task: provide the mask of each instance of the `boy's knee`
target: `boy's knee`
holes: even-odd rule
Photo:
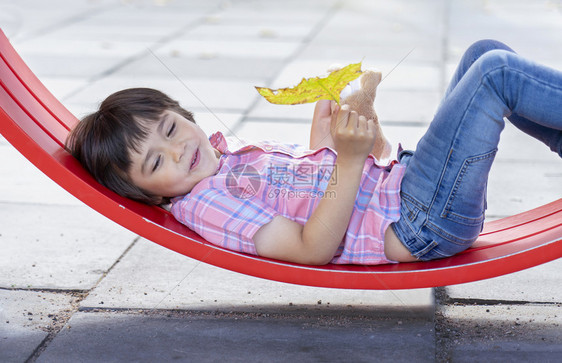
[[[490,51],[500,49],[498,50],[503,50],[511,52],[515,52],[509,47],[500,41],[489,39],[485,39],[474,42],[467,50],[467,53],[470,53],[473,57],[477,58],[486,53]]]
[[[495,49],[487,52],[480,57],[475,63],[475,64],[480,71],[482,76],[483,77],[496,70],[504,67],[509,65],[509,58],[514,54],[504,50],[499,49]]]

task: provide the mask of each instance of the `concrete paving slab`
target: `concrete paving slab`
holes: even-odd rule
[[[155,26],[147,27],[143,26],[142,23],[131,25],[124,27],[119,24],[104,24],[101,27],[98,18],[88,19],[82,22],[70,24],[49,34],[65,43],[67,40],[102,41],[112,40],[120,42],[135,41],[156,42],[167,36],[170,32],[170,28],[164,25],[159,27]]]
[[[562,356],[562,331],[560,327],[562,323],[561,305],[550,304],[542,305],[504,305],[464,306],[458,305],[441,307],[443,318],[447,323],[445,331],[439,332],[438,336],[448,339],[444,345],[438,344],[439,349],[447,351],[449,360],[456,362],[531,362],[558,362]]]
[[[326,37],[328,39],[322,41],[315,39],[305,47],[299,55],[298,59],[305,60],[312,59],[322,61],[322,60],[341,59],[344,54],[349,60],[364,59],[365,64],[375,66],[383,62],[396,64],[405,57],[411,62],[415,62],[437,64],[441,61],[443,54],[442,48],[437,44],[420,44],[417,40],[399,43],[390,42],[386,43],[380,41],[375,43],[366,40],[363,44],[359,45],[355,43],[351,44],[345,42],[337,47],[332,47],[330,40]]]
[[[239,113],[203,112],[194,111],[194,117],[197,123],[208,136],[209,136],[218,131],[222,132],[226,136],[232,136],[237,134],[232,131],[236,130],[238,124],[241,122],[243,115]]]
[[[282,66],[283,61],[264,58],[259,59],[253,58],[213,58],[209,59],[203,58],[192,58],[188,59],[176,57],[159,57],[156,59],[151,55],[129,64],[124,68],[114,74],[118,76],[139,77],[160,77],[165,79],[169,77],[170,72],[167,67],[178,77],[182,77],[228,80],[242,80],[263,81],[272,77]]]
[[[225,24],[218,22],[216,23],[204,23],[189,31],[178,39],[236,39],[253,40],[260,41],[264,39],[290,41],[299,40],[307,36],[314,28],[314,23],[304,24],[293,24],[289,27],[282,24],[269,24],[257,25],[252,23],[248,24],[237,23],[233,24]]]
[[[50,179],[32,164],[12,146],[6,140],[0,147],[0,159],[2,162],[0,165],[0,202],[19,203],[32,200],[45,204],[74,205],[80,205],[79,201]]]
[[[0,256],[0,287],[9,288],[34,288],[87,290],[92,288],[136,238],[135,235],[98,214],[88,207],[82,206],[43,205],[24,203],[1,203],[0,216],[2,222],[0,245],[3,252]]]
[[[88,84],[89,80],[84,78],[62,77],[41,77],[41,81],[50,92],[60,101],[64,103],[65,99],[71,95],[77,90],[84,88]]]
[[[533,2],[514,4],[509,2],[497,1],[489,3],[476,3],[468,1],[462,1],[450,8],[450,40],[452,45],[463,44],[467,45],[473,40],[485,38],[494,38],[505,42],[522,54],[527,55],[537,61],[544,61],[560,59],[562,39],[560,35],[562,28],[562,14],[556,4],[544,2]],[[529,20],[531,13],[533,18],[540,19],[537,23]],[[452,50],[458,53],[458,46]]]
[[[519,302],[562,304],[562,292],[559,288],[562,284],[562,276],[559,275],[562,268],[562,259],[558,259],[535,267],[514,273],[486,280],[447,287],[447,293],[451,299],[462,301],[481,300],[502,301],[509,305],[509,301]]]
[[[526,211],[530,209],[538,207],[558,199],[562,197],[562,173],[558,171],[554,164],[545,165],[541,163],[534,164],[524,163],[504,162],[500,160],[494,163],[488,181],[488,203],[487,216],[495,218],[508,216]],[[532,180],[529,180],[529,175],[533,175]]]
[[[315,104],[311,103],[298,105],[276,105],[270,103],[258,94],[258,98],[256,102],[249,111],[247,115],[250,120],[266,120],[271,119],[279,121],[299,121],[311,124]],[[264,84],[258,84],[258,86],[263,86]]]
[[[94,2],[85,0],[69,2],[62,0],[58,0],[50,2],[39,2],[31,0],[23,0],[16,3],[9,1],[3,1],[1,14],[5,14],[2,18],[3,20],[8,19],[8,34],[11,39],[24,39],[44,33],[70,21],[101,11],[109,6],[113,2],[110,0],[102,0]]]
[[[95,111],[97,109],[98,103],[76,103],[64,102],[64,106],[79,120]]]
[[[398,143],[406,150],[415,150],[417,144],[419,140],[425,133],[427,129],[427,125],[421,125],[414,123],[410,124],[398,122],[394,123],[389,122],[383,125],[385,135],[393,147],[393,150],[398,150]],[[393,151],[391,155],[395,156],[397,151]]]
[[[399,64],[400,58],[394,62],[371,60],[365,60],[364,64],[365,68],[372,67],[380,70],[385,78],[380,86],[380,93],[390,90],[411,91],[440,91],[440,73],[437,65],[426,64],[422,64],[407,60]],[[332,59],[325,59],[321,61],[313,60],[296,60],[288,63],[269,85],[264,85],[271,88],[289,87],[297,85],[303,77],[306,78],[327,75],[327,69],[334,64],[346,65],[353,63],[361,62],[363,59],[352,59],[343,54],[338,58]]]
[[[160,48],[155,52],[159,56],[166,56],[192,58],[247,58],[251,57],[260,58],[266,58],[285,59],[290,57],[301,45],[301,41],[280,41],[282,40],[268,41],[267,39],[251,40],[230,39],[226,40],[222,39],[188,40],[179,39],[171,41]]]
[[[236,273],[202,263],[166,249],[154,243],[141,239],[120,261],[81,304],[81,309],[101,308],[118,309],[170,309],[208,311],[276,312],[280,310],[293,311],[330,311],[340,309],[348,311],[365,311],[383,316],[395,316],[424,318],[431,317],[433,313],[433,295],[431,289],[380,291],[350,290],[319,288],[294,285],[261,279]]]
[[[73,57],[78,54],[81,56],[92,57],[123,58],[144,51],[147,47],[151,46],[153,42],[137,40],[133,41],[118,41],[114,39],[96,40],[91,40],[69,39],[62,40],[57,36],[47,35],[42,37],[28,40],[15,46],[20,56],[25,57],[48,55],[51,56],[67,56],[72,55]]]
[[[21,362],[26,361],[54,327],[67,319],[68,310],[77,299],[70,294],[65,294],[36,291],[21,291],[0,289],[0,362]]]
[[[507,120],[505,124],[505,128],[502,133],[500,142],[498,146],[497,160],[532,163],[551,164],[549,165],[544,165],[545,169],[561,170],[560,166],[561,158],[553,152],[543,143],[519,130]],[[562,192],[562,184],[560,190]]]
[[[115,58],[73,55],[71,58],[68,54],[62,55],[53,55],[48,54],[44,55],[31,55],[23,57],[24,61],[39,79],[44,76],[51,77],[91,78],[99,75],[114,67],[125,59],[125,57]]]
[[[176,78],[174,74],[169,72],[165,76],[157,78],[151,77],[113,76],[104,78],[91,84],[65,99],[65,103],[82,104],[88,105],[93,110],[97,109],[98,105],[108,96],[112,93],[126,88],[145,87],[157,89],[165,93],[174,99],[178,100],[183,107],[190,110],[208,108],[215,112],[234,111],[242,112],[252,104],[259,95],[253,86],[257,84],[249,80],[233,80],[203,79],[196,77],[190,77]]]
[[[93,40],[138,41],[157,41],[191,23],[217,6],[217,1],[210,1],[193,3],[177,2],[167,2],[160,5],[151,1],[142,1],[120,2],[110,1],[111,6],[104,7],[102,11],[93,13],[78,22],[71,22],[53,31],[51,35],[60,39]]]
[[[285,143],[294,143],[307,146],[309,145],[310,131],[310,123],[298,122],[287,122],[277,121],[273,122],[269,120],[265,119],[264,120],[244,121],[235,131],[235,135],[243,139],[255,141],[264,140],[273,140]]]
[[[435,41],[443,30],[442,20],[445,9],[443,2],[425,2],[413,1],[405,2],[401,1],[388,3],[374,2],[369,3],[354,1],[350,1],[342,4],[338,11],[330,20],[327,26],[316,39],[321,40],[325,37],[334,41],[344,40],[348,42],[358,41],[364,45],[380,42],[400,42],[407,39],[416,39],[420,42],[426,42],[431,39]],[[373,34],[384,34],[384,36],[373,36]],[[353,33],[353,37],[348,36]]]
[[[71,361],[91,362],[104,361],[130,361],[145,362],[178,360],[204,362],[215,362],[219,361],[240,362],[335,361],[365,362],[374,360],[388,362],[405,361],[414,356],[417,362],[432,362],[434,358],[432,323],[421,321],[376,320],[368,318],[349,318],[344,315],[327,318],[317,318],[304,315],[294,316],[283,316],[204,314],[137,314],[100,312],[96,313],[76,313],[36,362]],[[405,340],[409,349],[403,349]]]
[[[370,47],[383,48],[381,49],[399,47],[404,49],[404,55],[412,49],[430,49],[439,54],[442,46],[439,40],[443,30],[440,25],[428,24],[423,25],[411,24],[400,20],[387,22],[378,17],[367,16],[364,23],[354,20],[358,15],[355,13],[345,18],[339,15],[331,19],[327,27],[323,29],[313,41],[312,45],[321,44],[329,46],[330,42],[334,42],[343,43],[347,46],[355,46],[359,50],[369,51]],[[435,61],[440,59],[434,55],[427,59],[422,60],[426,62],[431,60]],[[380,36],[372,36],[377,33]]]
[[[441,99],[441,92],[424,91],[416,92],[412,91],[390,90],[386,89],[383,82],[378,90],[375,102],[375,109],[380,121],[384,127],[385,123],[391,121],[400,122],[402,121],[424,123],[428,125],[433,118]]]
[[[172,33],[182,29],[184,25],[192,22],[198,17],[215,8],[216,2],[212,1],[206,2],[201,2],[201,6],[197,6],[192,2],[189,4],[178,2],[179,7],[169,6],[171,3],[160,6],[151,0],[146,2],[132,2],[128,4],[120,2],[115,3],[111,9],[100,13],[84,22],[85,24],[94,23],[104,26],[119,26],[125,28],[129,26],[135,27],[141,24],[146,28],[154,28],[157,32],[162,28],[166,28],[168,33]],[[189,8],[192,4],[193,9]]]
[[[328,1],[316,0],[304,2],[297,0],[290,0],[282,2],[247,2],[233,3],[222,6],[222,9],[212,14],[208,20],[214,23],[218,22],[226,24],[252,24],[261,26],[270,24],[290,26],[295,24],[299,25],[306,24],[318,24],[328,13],[333,8],[339,3],[336,1]]]

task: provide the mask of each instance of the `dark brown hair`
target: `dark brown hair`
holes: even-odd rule
[[[116,92],[105,99],[101,104],[98,111],[83,118],[70,133],[66,141],[66,148],[98,182],[121,195],[151,205],[168,203],[170,199],[154,195],[134,185],[128,175],[132,163],[130,155],[132,151],[139,152],[139,147],[148,135],[147,129],[143,122],[157,122],[164,111],[169,110],[176,112],[195,124],[192,113],[182,108],[178,102],[159,91],[147,88],[132,88]]]

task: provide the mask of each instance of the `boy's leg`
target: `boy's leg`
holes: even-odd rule
[[[478,41],[471,45],[464,54],[451,80],[442,102],[445,102],[446,99],[475,61],[488,51],[499,49],[514,53],[516,52],[504,43],[494,40],[487,39]],[[552,151],[558,153],[562,158],[562,131],[540,125],[525,118],[520,116],[516,113],[512,113],[508,118],[512,124],[522,131],[537,139],[547,145]]]
[[[402,206],[401,219],[393,225],[393,230],[414,256],[422,260],[428,260],[452,255],[469,247],[477,237],[483,226],[487,177],[496,152],[500,134],[504,127],[504,117],[515,113],[541,126],[556,130],[562,130],[562,72],[531,62],[509,51],[493,50],[481,56],[454,85],[439,109],[427,132],[418,144],[416,151],[412,156],[405,156],[403,161],[408,165],[402,184]]]
[[[459,63],[444,95],[442,103],[446,100],[448,96],[457,85],[475,61],[479,59],[484,54],[492,50],[500,49],[516,53],[512,49],[503,43],[495,40],[487,39],[480,40],[472,44],[464,53]]]

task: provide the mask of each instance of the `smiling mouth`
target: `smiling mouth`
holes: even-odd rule
[[[197,149],[194,155],[193,159],[191,163],[190,169],[192,169],[198,165],[199,159],[199,150]]]

